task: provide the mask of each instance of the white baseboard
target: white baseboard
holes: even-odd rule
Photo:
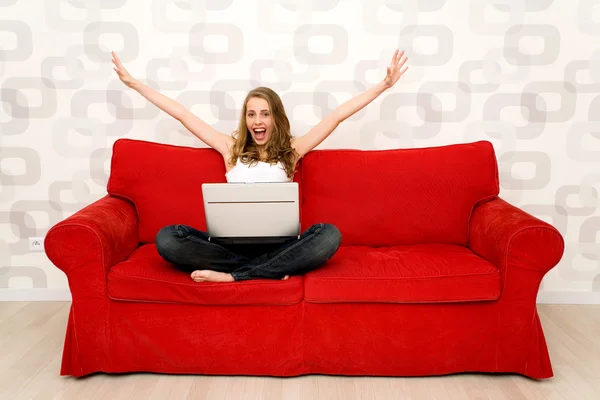
[[[62,289],[41,289],[0,289],[0,301],[6,302],[11,301],[71,301],[72,299],[70,291],[68,288]]]
[[[71,301],[72,297],[69,288],[63,289],[0,289],[0,301]],[[571,292],[543,291],[538,293],[537,304],[600,304],[600,292]]]
[[[538,293],[537,300],[538,304],[600,304],[600,292],[582,292],[542,291]]]

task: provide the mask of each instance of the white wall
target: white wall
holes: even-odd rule
[[[567,239],[565,259],[543,280],[541,302],[600,302],[599,200],[600,178],[600,8],[594,0],[517,2],[506,0],[412,1],[284,0],[219,1],[131,0],[92,1],[74,0],[5,0],[0,2],[0,273],[0,299],[32,299],[69,298],[66,277],[41,253],[28,252],[28,236],[43,236],[50,227],[106,193],[112,142],[121,137],[203,147],[202,143],[115,78],[109,52],[114,49],[132,74],[184,103],[205,120],[226,133],[235,129],[238,112],[246,92],[257,85],[271,86],[282,96],[296,136],[304,133],[328,111],[380,80],[396,46],[407,50],[412,68],[399,84],[343,124],[317,149],[340,148],[376,149],[431,146],[484,139],[494,142],[501,170],[501,197],[556,226]]]

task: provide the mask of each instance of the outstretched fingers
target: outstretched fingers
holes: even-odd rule
[[[401,50],[397,49],[394,54],[392,58],[392,62],[387,70],[391,73],[395,71],[397,71],[401,69],[407,60],[408,58],[405,54],[405,50],[399,51]]]
[[[408,59],[407,55],[406,57],[404,51],[403,51],[398,54],[394,70],[399,71],[400,75],[404,74],[404,73],[408,68],[409,67],[404,65]]]
[[[405,51],[404,50],[400,51],[401,50],[397,49],[394,54],[392,64],[392,66],[396,66],[404,55]]]
[[[408,58],[409,57],[405,56],[400,59],[399,58],[398,67],[402,67],[406,62]]]
[[[395,49],[397,50],[394,52],[390,66],[392,69],[397,63],[397,58],[399,51],[399,49]]]
[[[113,58],[112,57],[112,61],[118,68],[122,68],[122,65],[120,60],[116,54],[115,54],[113,50],[111,53]]]

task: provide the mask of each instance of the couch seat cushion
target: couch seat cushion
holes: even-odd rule
[[[310,302],[321,303],[354,302],[419,303],[478,301],[498,299],[500,292],[500,274],[497,268],[465,247],[457,245],[441,244],[423,244],[375,248],[362,246],[341,246],[336,254],[322,267],[306,274],[304,283],[305,299]]]
[[[179,303],[213,305],[285,305],[296,304],[302,300],[303,290],[302,276],[295,276],[285,281],[264,279],[227,283],[197,283],[191,280],[189,274],[176,269],[159,255],[154,244],[147,244],[139,247],[124,261],[113,266],[110,270],[108,276],[108,297],[114,300],[166,303]]]

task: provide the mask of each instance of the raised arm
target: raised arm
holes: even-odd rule
[[[228,154],[229,148],[233,141],[232,137],[217,131],[188,110],[180,103],[156,91],[143,83],[132,77],[124,67],[116,54],[112,52],[112,61],[115,65],[114,69],[123,83],[134,90],[165,112],[179,121],[193,134],[209,146],[213,148],[223,155]]]
[[[317,146],[331,134],[340,123],[360,110],[370,103],[382,93],[393,86],[406,71],[408,66],[403,67],[407,59],[403,51],[396,50],[393,56],[391,64],[387,68],[387,73],[385,78],[379,83],[370,89],[351,99],[338,107],[305,135],[294,139],[292,146],[298,153],[302,157]]]

